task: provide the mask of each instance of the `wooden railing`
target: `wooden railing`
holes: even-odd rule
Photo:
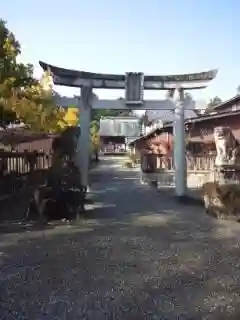
[[[7,198],[22,191],[24,192],[31,187],[35,187],[43,183],[44,183],[47,171],[51,165],[51,156],[49,153],[39,152],[34,151],[32,152],[24,151],[26,152],[8,152],[0,151],[0,200]],[[94,163],[97,159],[93,156],[90,162]]]
[[[142,171],[147,173],[147,172],[151,173],[156,172],[161,170],[168,171],[174,171],[174,159],[171,157],[162,156],[162,157],[152,154],[146,154],[141,157],[141,165]],[[186,161],[187,171],[210,171],[214,169],[215,160],[215,156],[209,157],[190,157],[186,156]]]
[[[215,165],[215,156],[203,157],[188,157],[186,158],[187,168],[188,171],[210,171],[214,169]]]
[[[44,181],[45,171],[50,167],[51,163],[51,159],[50,155],[43,153],[39,152],[6,152],[0,151],[0,199],[7,197],[25,190],[32,186],[40,184]]]

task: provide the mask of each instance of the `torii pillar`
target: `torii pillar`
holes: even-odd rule
[[[81,170],[81,184],[88,189],[89,185],[88,178],[90,162],[90,132],[91,114],[93,99],[93,95],[92,88],[88,86],[83,86],[81,89],[81,96],[79,100],[79,123],[81,130],[81,134],[78,141],[78,160]]]
[[[174,135],[174,150],[173,152],[175,176],[175,192],[178,197],[182,197],[186,195],[187,184],[186,181],[186,154],[185,137],[184,110],[185,112],[184,90],[180,88],[181,89],[176,89],[175,98],[175,114],[173,131]]]

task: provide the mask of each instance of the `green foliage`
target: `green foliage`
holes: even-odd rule
[[[149,124],[149,120],[147,114],[146,113],[144,114],[139,118],[139,123],[138,121],[140,128],[142,125],[147,126]]]
[[[91,134],[97,134],[99,131],[100,125],[99,127],[99,122],[97,120],[93,120],[91,123],[91,125],[90,130]]]
[[[2,111],[1,114],[4,119],[5,114],[10,115],[12,112],[12,116],[16,115],[16,117],[35,131],[56,132],[60,130],[59,121],[63,118],[64,112],[62,109],[56,107],[53,100],[52,92],[46,92],[39,81],[35,80],[33,76],[33,65],[20,63],[16,60],[21,52],[21,48],[13,33],[8,30],[5,21],[0,19],[0,107]]]
[[[14,34],[8,30],[6,26],[6,22],[0,19],[0,95],[6,97],[10,95],[13,88],[20,89],[18,88],[23,88],[36,82],[33,78],[33,66],[29,64],[25,65],[22,63],[17,62],[17,58],[21,51],[20,44],[15,38]]]
[[[94,109],[92,113],[92,119],[95,120],[99,121],[101,117],[107,117],[124,116],[128,116],[132,115],[132,111],[130,110],[118,110],[100,109]]]
[[[223,101],[217,96],[211,99],[210,100],[207,107],[205,111],[205,113],[211,113],[217,105],[221,103]]]
[[[135,164],[130,160],[126,160],[123,164],[123,168],[130,168],[128,169],[133,168],[135,167]]]
[[[132,163],[136,165],[138,162],[137,156],[133,154],[129,155],[129,158]]]
[[[100,144],[99,127],[100,129],[99,122],[100,121],[94,120],[91,123],[90,127],[91,143],[91,148],[93,152],[95,152],[99,150]]]

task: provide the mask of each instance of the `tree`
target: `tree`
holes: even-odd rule
[[[205,111],[205,113],[209,113],[213,111],[217,105],[221,103],[222,102],[221,98],[220,98],[217,96],[211,99],[210,100],[207,107]]]
[[[79,117],[79,111],[78,107],[74,106],[70,106],[66,108],[66,112],[63,118],[59,123],[62,128],[66,127],[67,126],[76,126],[78,125]]]
[[[145,127],[148,126],[149,122],[148,116],[146,111],[139,119],[138,123],[140,128],[144,125]]]
[[[131,112],[133,111],[129,109],[125,110],[103,109],[94,109],[92,113],[92,119],[95,120],[100,121],[100,118],[103,117],[108,117],[125,116],[130,116],[134,113]]]
[[[2,110],[2,121],[4,121],[4,112],[7,112],[11,114],[23,122],[33,130],[36,131],[55,132],[60,130],[59,121],[63,118],[65,111],[57,107],[54,103],[52,92],[44,90],[42,83],[33,78],[33,65],[20,63],[16,60],[21,52],[21,48],[19,43],[15,38],[14,34],[7,29],[5,21],[0,19],[0,107]]]
[[[239,84],[236,90],[237,92],[237,95],[240,95],[240,85]]]
[[[91,139],[91,147],[93,152],[96,153],[98,152],[100,145],[100,137],[99,132],[100,126],[98,121],[94,120],[91,123],[90,129]]]
[[[221,103],[222,102],[221,98],[220,98],[217,96],[212,99],[210,99],[209,105],[215,106]]]

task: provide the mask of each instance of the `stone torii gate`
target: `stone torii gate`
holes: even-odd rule
[[[90,135],[91,109],[126,109],[145,110],[162,109],[175,111],[174,132],[174,157],[175,179],[175,190],[178,197],[184,196],[186,192],[186,169],[185,146],[184,110],[189,109],[193,110],[195,102],[184,98],[184,91],[189,90],[202,89],[206,88],[208,83],[215,78],[217,74],[217,70],[211,70],[206,72],[174,75],[158,76],[152,75],[146,76],[142,73],[135,73],[131,72],[124,75],[93,73],[66,69],[54,66],[40,61],[40,65],[44,71],[51,71],[52,82],[56,85],[81,88],[81,95],[78,100],[79,102],[81,135],[79,139],[78,148],[79,163],[82,174],[82,185],[88,187],[88,178]],[[93,93],[93,89],[121,89],[125,90],[125,99],[109,100],[101,100]],[[169,94],[167,99],[159,100],[144,100],[144,90],[167,90]]]

